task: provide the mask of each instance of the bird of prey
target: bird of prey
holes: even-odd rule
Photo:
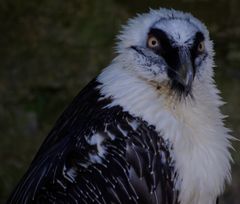
[[[8,204],[47,204],[51,203],[62,204],[86,204],[90,203],[105,204],[216,204],[226,184],[231,178],[230,170],[231,156],[229,151],[231,136],[223,121],[224,117],[221,113],[219,107],[223,104],[213,78],[214,57],[213,44],[209,37],[209,33],[204,24],[190,14],[169,9],[158,9],[138,16],[130,20],[118,36],[117,55],[110,65],[106,68],[82,90],[63,113],[43,143],[28,170],[21,180],[8,200]]]

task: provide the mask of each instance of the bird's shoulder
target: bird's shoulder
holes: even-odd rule
[[[54,127],[45,140],[32,163],[29,169],[16,189],[10,201],[14,201],[18,200],[23,202],[33,200],[44,203],[57,201],[74,203],[76,199],[88,203],[95,201],[100,203],[109,202],[121,203],[127,198],[130,203],[161,203],[159,199],[173,199],[175,194],[172,190],[173,184],[173,166],[170,154],[169,145],[154,128],[145,121],[128,113],[120,106],[109,106],[114,99],[106,98],[100,94],[99,88],[99,82],[93,80],[77,95],[73,101],[66,109],[57,121]],[[166,184],[169,188],[163,188]]]

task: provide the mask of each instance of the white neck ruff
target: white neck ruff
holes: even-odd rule
[[[231,156],[228,149],[232,146],[229,141],[231,137],[228,133],[228,129],[224,127],[223,120],[224,116],[220,112],[219,108],[223,103],[218,95],[218,91],[212,82],[205,83],[201,83],[196,80],[193,85],[193,90],[194,100],[187,99],[173,105],[167,97],[161,94],[161,90],[157,92],[153,87],[145,81],[135,76],[127,70],[118,65],[118,63],[113,63],[100,74],[97,80],[103,84],[100,87],[101,92],[104,96],[113,98],[113,102],[109,106],[121,105],[123,110],[146,121],[151,125],[155,126],[157,130],[165,140],[170,141],[173,145],[172,157],[175,162],[175,168],[179,178],[175,182],[175,187],[180,190],[179,198],[180,204],[215,204],[216,198],[224,191],[225,182],[231,180],[230,169]]]

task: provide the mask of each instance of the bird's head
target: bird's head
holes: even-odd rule
[[[152,10],[146,14],[140,15],[135,18],[130,20],[118,37],[119,40],[117,50],[121,57],[122,62],[124,62],[125,67],[144,80],[157,86],[163,85],[168,86],[170,92],[185,97],[194,95],[193,90],[195,83],[206,83],[207,80],[211,80],[213,73],[212,69],[213,65],[213,54],[212,43],[209,38],[209,34],[207,28],[197,19],[190,14],[168,9],[162,9],[158,10]]]

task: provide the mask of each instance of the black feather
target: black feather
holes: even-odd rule
[[[34,203],[38,204],[57,203],[128,203],[161,204],[174,204],[178,203],[177,198],[178,192],[174,188],[174,179],[175,177],[173,163],[169,152],[171,148],[155,130],[155,128],[139,118],[133,117],[119,106],[109,108],[105,107],[111,103],[111,98],[103,98],[97,87],[100,85],[95,79],[85,87],[73,101],[58,120],[39,150],[28,170],[10,197],[7,203],[11,204],[22,203]],[[102,139],[100,146],[104,151],[104,155],[100,155],[97,145],[88,141],[96,134],[100,134]],[[97,160],[91,159],[91,156],[97,158]],[[133,127],[133,123],[137,125]]]

